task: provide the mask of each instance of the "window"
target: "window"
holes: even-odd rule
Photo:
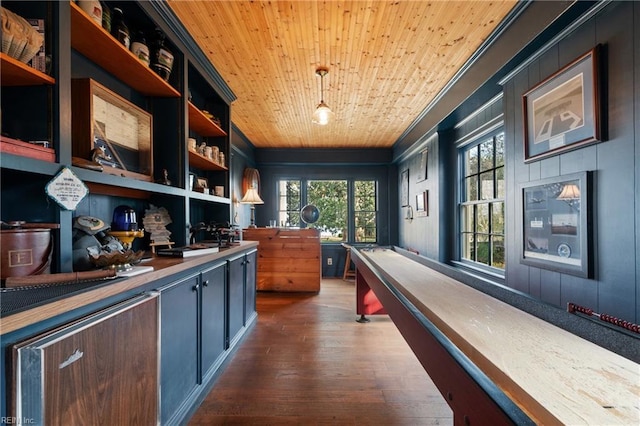
[[[377,208],[376,204],[377,196],[377,189],[375,181],[354,181],[354,214],[355,242],[364,242],[369,243],[376,242],[377,238]]]
[[[280,225],[289,226],[305,226],[319,229],[322,243],[334,243],[346,241],[368,243],[375,243],[377,239],[377,180],[293,180],[279,180],[278,185],[279,208],[278,215]],[[312,224],[301,223],[299,211],[306,204],[314,204],[320,210],[320,218],[316,223]]]
[[[504,132],[500,132],[483,138],[477,143],[463,149],[463,175],[461,205],[461,255],[462,259],[480,264],[503,269],[505,260],[504,251],[504,195],[505,190],[504,169]]]
[[[301,196],[301,180],[280,180],[278,183],[278,194],[279,198],[278,207],[278,221],[280,226],[300,226]]]
[[[310,227],[320,229],[321,242],[334,242],[345,241],[348,234],[348,199],[347,180],[309,180],[307,183],[307,204],[313,204],[320,210],[320,218],[316,223],[307,225]]]

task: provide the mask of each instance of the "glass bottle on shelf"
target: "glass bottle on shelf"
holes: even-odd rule
[[[156,28],[155,33],[155,38],[152,51],[151,67],[164,81],[168,81],[172,68],[174,57],[170,50],[165,46],[164,42],[165,36],[159,28]]]
[[[113,10],[111,25],[111,34],[122,44],[129,50],[130,44],[130,35],[128,27],[124,21],[122,9],[115,7]]]
[[[111,11],[109,7],[105,4],[101,2],[102,8],[102,26],[107,32],[111,33]]]
[[[139,60],[148,66],[150,65],[150,58],[149,49],[147,45],[146,39],[143,31],[138,31],[131,44],[131,49],[130,49]]]

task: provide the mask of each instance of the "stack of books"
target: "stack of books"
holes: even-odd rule
[[[186,246],[169,248],[161,249],[157,250],[157,255],[161,256],[180,257],[190,257],[195,256],[215,253],[219,251],[219,247],[217,245],[205,244],[191,244]]]

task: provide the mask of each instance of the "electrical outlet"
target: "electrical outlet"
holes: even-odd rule
[[[332,259],[330,256],[328,259],[327,257],[327,265],[331,266],[333,264]]]

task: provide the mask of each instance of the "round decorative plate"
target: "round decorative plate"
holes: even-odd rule
[[[558,245],[557,250],[558,256],[565,258],[569,258],[571,254],[571,248],[568,244],[564,243],[562,243]]]

